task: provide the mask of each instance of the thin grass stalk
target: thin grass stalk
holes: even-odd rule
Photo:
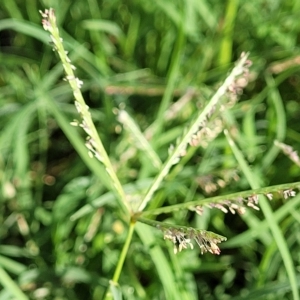
[[[130,224],[126,240],[124,245],[118,262],[117,267],[113,276],[112,281],[114,282],[118,282],[121,272],[125,259],[126,258],[129,247],[133,234],[134,230],[135,222],[131,221]]]
[[[129,227],[125,243],[124,242],[123,248],[120,255],[112,280],[110,282],[110,286],[116,286],[118,282],[124,264],[132,238],[134,230],[135,224],[135,222],[131,221]],[[107,300],[112,299],[111,295],[111,291],[108,289],[106,293],[105,299]]]

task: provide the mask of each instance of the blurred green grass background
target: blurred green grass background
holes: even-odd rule
[[[163,162],[170,146],[224,78],[242,51],[249,51],[252,62],[249,84],[237,105],[231,111],[229,124],[237,130],[238,144],[261,186],[299,181],[300,170],[272,144],[275,139],[286,142],[299,151],[300,133],[300,88],[299,23],[300,1],[240,1],[234,0],[142,1],[98,1],[94,0],[36,1],[2,0],[0,4],[0,229],[0,299],[101,299],[111,278],[126,236],[127,225],[119,220],[113,196],[107,189],[107,177],[100,164],[89,159],[84,143],[84,134],[68,124],[77,117],[69,84],[63,81],[63,71],[56,53],[52,51],[48,34],[42,29],[39,11],[51,7],[55,9],[61,34],[73,64],[77,67],[76,75],[85,82],[82,90],[100,135],[125,189],[138,196],[157,172],[152,164],[136,146],[129,133],[122,129],[114,113],[114,107],[124,106],[143,131],[157,125],[151,144]],[[261,212],[250,212],[243,218],[212,210],[200,217],[190,211],[181,211],[163,217],[170,222],[211,230],[226,236],[229,242],[222,244],[222,253],[218,257],[208,254],[201,256],[197,248],[174,255],[172,245],[165,242],[159,232],[149,233],[146,227],[139,227],[130,247],[119,283],[125,299],[294,299],[282,260]],[[174,204],[198,198],[250,189],[222,135],[205,148],[193,148],[180,164],[173,169],[152,202]],[[277,198],[271,203],[274,215],[283,232],[300,282],[299,247],[299,197],[287,200]],[[165,120],[165,111],[190,89],[194,96],[174,118]],[[74,221],[69,218],[88,203],[93,203],[94,209]],[[168,266],[160,265],[158,247],[167,258]],[[171,269],[172,277],[163,276],[164,267]],[[215,184],[216,190],[206,191],[207,184]],[[221,179],[227,184],[218,186]]]

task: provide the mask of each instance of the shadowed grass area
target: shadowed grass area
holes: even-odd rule
[[[299,17],[300,1],[195,1],[54,1],[4,1],[0,3],[0,271],[0,299],[109,299],[177,299],[299,299],[299,160],[297,153],[300,140],[299,105],[300,98]],[[54,7],[60,35],[71,62],[76,67],[75,76],[84,82],[80,90],[88,108],[85,112],[74,105],[71,76],[64,80],[65,71],[48,33],[43,28],[39,11]],[[250,52],[251,67],[243,65],[243,72],[224,85],[242,52]],[[83,123],[89,111],[91,118],[86,128]],[[228,241],[220,243],[218,236],[226,237]],[[95,125],[95,132],[90,134],[90,127]],[[93,142],[98,132],[100,141]],[[110,285],[112,297],[106,293]]]

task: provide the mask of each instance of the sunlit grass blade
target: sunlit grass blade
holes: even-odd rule
[[[25,271],[27,267],[24,265],[10,258],[0,255],[0,265],[7,270],[12,273],[17,274],[15,275],[19,275],[24,271]]]
[[[0,269],[0,284],[8,290],[16,299],[21,300],[28,300],[30,299],[26,296],[15,282],[6,272],[1,266]]]

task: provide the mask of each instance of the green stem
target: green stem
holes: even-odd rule
[[[114,274],[112,281],[116,283],[118,282],[125,259],[126,258],[130,243],[133,235],[135,224],[134,220],[133,222],[132,220],[130,223],[129,229],[126,240],[124,245],[118,262],[117,267]]]
[[[232,54],[233,34],[234,24],[236,17],[239,4],[239,0],[228,0],[227,3],[224,21],[223,30],[223,36],[220,47],[219,56],[219,65],[222,66],[226,65],[230,63],[232,58]]]
[[[110,287],[113,288],[117,288],[118,286],[118,282],[124,263],[125,259],[127,255],[131,240],[133,235],[134,229],[136,223],[133,219],[132,221],[131,219],[128,232],[125,243],[124,245],[118,261],[117,266],[114,273],[112,280],[110,282]],[[114,298],[112,298],[112,293],[111,289],[107,289],[106,294],[104,299],[106,300],[110,300]]]

